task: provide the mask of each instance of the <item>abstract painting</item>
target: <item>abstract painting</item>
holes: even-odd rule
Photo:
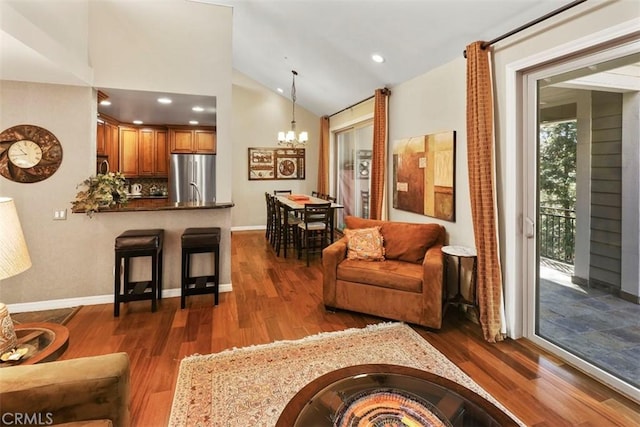
[[[447,131],[428,135],[408,138],[395,141],[393,153],[393,207],[398,209],[455,222],[455,131]]]

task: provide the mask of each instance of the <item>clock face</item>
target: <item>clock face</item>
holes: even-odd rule
[[[35,142],[28,140],[22,140],[14,143],[9,147],[8,154],[9,160],[16,166],[20,168],[30,168],[38,164],[42,158],[42,150]]]
[[[42,181],[55,173],[61,164],[63,152],[61,144],[55,136],[46,129],[33,125],[19,125],[6,129],[0,133],[0,175],[12,181],[23,183],[32,183]]]

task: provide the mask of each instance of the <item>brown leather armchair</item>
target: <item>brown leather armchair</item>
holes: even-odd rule
[[[324,304],[327,309],[343,309],[415,324],[439,330],[442,322],[443,284],[444,263],[441,249],[445,240],[445,228],[437,224],[423,224],[373,220],[347,216],[345,220],[347,229],[369,228],[379,226],[384,241],[385,261],[375,261],[347,258],[347,236],[340,239],[323,250],[323,294]]]
[[[1,425],[31,425],[107,426],[124,427],[130,426],[130,368],[129,359],[126,353],[111,354],[30,365],[9,367],[0,369],[0,385]]]

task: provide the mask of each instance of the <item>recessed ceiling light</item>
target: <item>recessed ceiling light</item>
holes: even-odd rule
[[[163,97],[162,98],[158,98],[157,101],[162,104],[171,104],[172,102],[171,98]]]
[[[377,54],[372,54],[371,57],[372,60],[377,63],[381,63],[385,62],[385,58],[379,54],[375,53]]]
[[[197,112],[203,112],[204,110],[204,108],[200,106],[194,106],[193,108],[192,106],[192,111]]]
[[[190,120],[189,123],[191,125],[198,125],[199,123],[198,121],[194,120]]]
[[[140,125],[144,123],[142,120],[135,120],[134,119],[133,124]]]
[[[100,105],[105,106],[110,106],[111,104],[111,102],[107,100],[102,100],[100,103]]]
[[[277,93],[278,92],[282,94],[284,93],[284,90],[283,89],[278,87],[277,89]]]

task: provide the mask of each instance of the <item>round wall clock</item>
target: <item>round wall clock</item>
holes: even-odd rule
[[[42,181],[55,173],[62,162],[63,152],[61,144],[55,136],[46,129],[33,125],[18,125],[7,129],[0,133],[0,175],[12,181],[24,183],[32,183]]]

